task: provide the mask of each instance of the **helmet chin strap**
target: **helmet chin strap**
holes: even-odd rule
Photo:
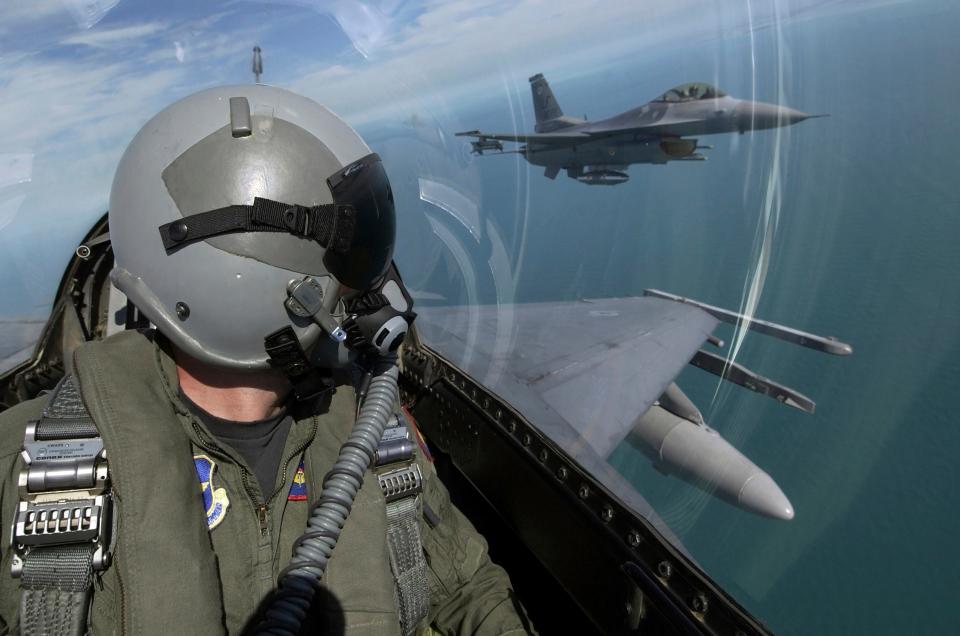
[[[264,346],[273,366],[283,371],[292,384],[294,396],[298,402],[302,402],[313,399],[334,387],[329,371],[325,372],[310,364],[308,359],[296,334],[290,325],[288,325],[264,337]]]

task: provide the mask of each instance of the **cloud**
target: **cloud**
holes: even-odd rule
[[[147,22],[149,23],[138,24],[103,30],[88,31],[74,35],[63,40],[63,44],[79,44],[99,48],[115,48],[127,46],[133,42],[141,41],[146,38],[162,31],[166,28],[162,22]]]
[[[679,20],[681,14],[691,15],[695,0],[677,0],[663,4],[615,3],[596,0],[563,5],[543,0],[506,1],[502,0],[425,2],[419,15],[382,42],[374,57],[351,64],[349,77],[340,77],[335,91],[329,90],[331,77],[328,69],[304,70],[291,82],[292,88],[323,100],[342,113],[350,113],[351,123],[376,119],[395,109],[397,101],[457,96],[466,93],[477,93],[501,87],[505,71],[525,74],[570,66],[582,66],[583,59],[595,56],[599,50],[650,48],[675,38],[678,32],[695,30],[690,20]],[[581,61],[575,65],[569,63],[574,57]]]
[[[546,72],[556,79],[598,70],[590,64],[625,56],[657,56],[664,49],[739,35],[752,28],[763,29],[776,19],[781,23],[868,9],[906,0],[802,0],[786,3],[779,0],[718,5],[710,0],[676,0],[644,3],[585,0],[575,3],[559,3],[548,0],[431,0],[418,4],[413,18],[406,22],[391,21],[392,32],[380,29],[383,16],[390,17],[381,4],[364,13],[357,8],[353,24],[343,18],[339,3],[328,4],[337,20],[358,50],[366,51],[370,33],[376,33],[376,45],[371,54],[335,63],[350,74],[334,73],[324,65],[304,65],[288,76],[291,88],[323,101],[358,125],[389,117],[399,108],[410,108],[503,90],[504,82],[524,81],[529,73]]]
[[[68,11],[60,0],[37,0],[28,2],[7,2],[3,8],[2,23],[9,28],[22,28],[32,23],[43,22],[52,16],[64,14]]]
[[[356,0],[275,2],[296,6],[282,10],[259,3],[231,4],[216,14],[184,15],[193,9],[140,8],[140,21],[104,21],[96,29],[80,32],[60,1],[12,2],[0,19],[4,61],[0,66],[0,117],[9,124],[0,142],[0,153],[33,156],[33,170],[27,198],[14,200],[12,190],[4,211],[6,237],[28,235],[36,218],[76,229],[82,216],[104,211],[116,162],[135,132],[149,116],[179,97],[230,78],[249,80],[250,47],[258,41],[264,48],[269,80],[319,99],[357,125],[409,114],[408,106],[442,110],[462,97],[503,93],[504,85],[525,84],[527,75],[541,71],[560,81],[577,73],[596,72],[598,62],[620,55],[646,56],[717,31],[721,13],[741,15],[707,0],[673,0],[647,3],[586,0],[576,3],[557,3],[550,0],[449,0],[360,2]],[[92,20],[117,3],[82,0],[75,4]],[[3,266],[11,257],[0,260],[0,290],[8,276]],[[792,3],[790,7],[820,6],[812,0]],[[827,3],[824,10],[836,10],[836,3]],[[866,6],[870,3],[857,2],[841,6]],[[314,19],[304,7],[320,12]],[[723,18],[724,26],[740,18]]]
[[[122,152],[141,125],[164,106],[188,93],[223,81],[223,71],[236,61],[262,26],[242,23],[231,30],[218,22],[226,13],[197,19],[142,20],[76,33],[68,15],[63,17],[62,24],[31,22],[39,36],[25,39],[19,49],[11,44],[3,53],[16,57],[16,63],[0,64],[0,116],[11,124],[0,141],[0,182],[14,184],[0,190],[0,290],[6,295],[1,310],[44,311],[41,301],[51,294],[62,272],[62,261],[92,222],[106,210],[113,175]],[[26,156],[33,161],[28,184],[20,175]],[[41,228],[56,228],[56,234],[40,240]],[[0,28],[11,27],[6,15]],[[27,261],[32,264],[29,273],[22,267]]]
[[[86,29],[90,29],[102,20],[107,14],[111,10],[121,1],[119,0],[61,0],[62,4],[68,8],[79,26]]]

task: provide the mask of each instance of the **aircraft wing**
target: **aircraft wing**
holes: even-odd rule
[[[718,319],[699,308],[659,298],[645,297],[581,301],[436,308],[423,308],[416,322],[421,339],[526,415],[528,419],[578,459],[605,459],[632,429],[636,419],[649,408],[690,361],[718,323]]]
[[[629,127],[589,130],[583,131],[588,138],[599,138],[623,135],[640,135],[651,138],[668,137],[675,137],[676,133],[672,132],[672,127],[695,123],[702,123],[702,119],[689,119],[670,118],[666,117],[656,122],[637,126]]]
[[[636,127],[583,130],[564,132],[512,134],[500,133],[485,133],[478,130],[454,133],[458,136],[476,137],[476,141],[471,142],[475,153],[480,154],[487,152],[503,152],[502,142],[532,143],[549,145],[558,147],[573,146],[582,143],[610,137],[627,136],[633,141],[648,140],[658,140],[664,137],[677,137],[671,130],[671,126],[678,125],[699,120],[683,120],[674,119]]]
[[[480,143],[488,140],[493,141],[506,141],[523,143],[566,144],[573,144],[579,141],[589,140],[591,136],[585,133],[579,132],[532,133],[522,134],[492,133],[484,133],[478,130],[454,133],[458,136],[476,137]]]
[[[684,546],[633,485],[605,460],[630,432],[639,416],[649,409],[689,361],[719,321],[701,309],[659,298],[637,297],[583,301],[420,308],[415,325],[418,339],[523,414],[526,419],[626,504],[651,522],[673,545],[686,553]]]

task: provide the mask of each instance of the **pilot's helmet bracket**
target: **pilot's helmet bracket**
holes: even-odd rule
[[[301,280],[291,280],[287,287],[288,297],[284,303],[286,308],[295,315],[304,318],[309,318],[318,324],[331,339],[337,342],[342,342],[346,340],[346,335],[332,314],[340,301],[337,291],[340,285],[334,277],[326,277],[326,288],[316,279],[310,276],[306,276]]]

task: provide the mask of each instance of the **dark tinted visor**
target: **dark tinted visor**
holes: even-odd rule
[[[351,205],[355,211],[355,226],[350,248],[342,254],[327,250],[324,257],[325,266],[341,283],[358,290],[366,289],[385,273],[391,261],[395,238],[395,226],[394,197],[378,154],[372,153],[345,167],[327,179],[335,204]]]

